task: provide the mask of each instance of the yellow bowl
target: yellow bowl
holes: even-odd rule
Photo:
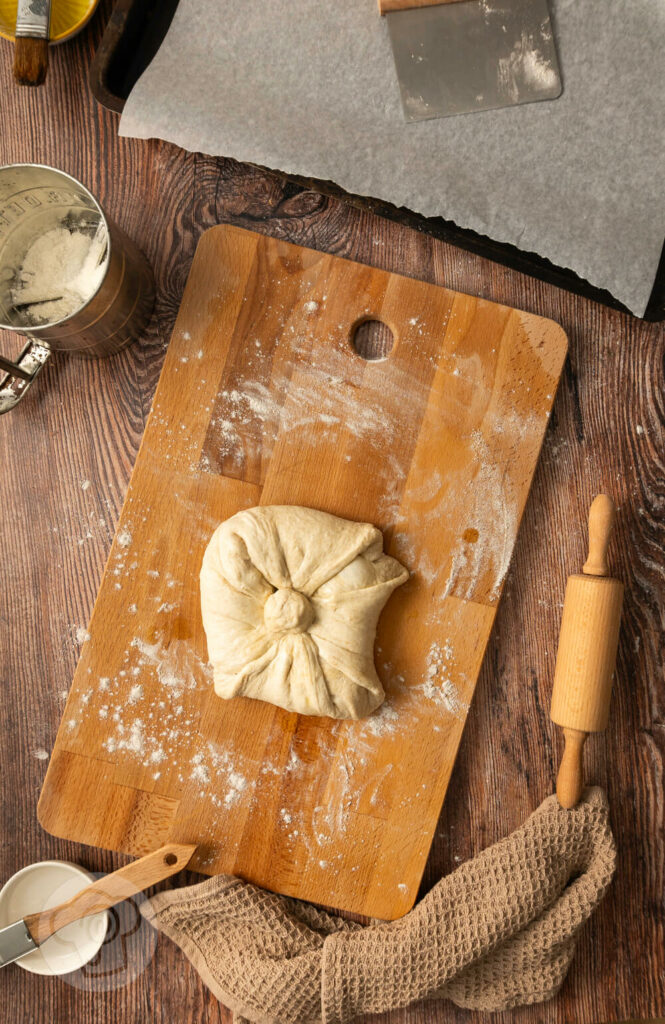
[[[50,34],[50,42],[55,43],[61,42],[73,36],[84,27],[98,6],[99,0],[52,0],[51,9]],[[0,36],[10,40],[14,38],[18,0],[0,0]]]

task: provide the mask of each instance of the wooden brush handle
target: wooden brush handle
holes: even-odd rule
[[[178,872],[186,866],[196,849],[196,845],[169,844],[92,883],[69,900],[51,909],[27,916],[24,921],[34,941],[39,945],[58,930],[73,922],[106,909]]]
[[[436,6],[445,3],[459,2],[459,0],[378,0],[378,6],[381,15],[396,11],[417,8],[421,8],[431,6]]]

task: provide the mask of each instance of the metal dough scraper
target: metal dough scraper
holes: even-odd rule
[[[547,0],[384,0],[378,0],[380,13],[386,16],[400,88],[405,120],[410,122],[557,98],[562,88]]]

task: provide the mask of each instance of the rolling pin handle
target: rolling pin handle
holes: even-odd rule
[[[607,550],[615,520],[616,510],[612,500],[607,494],[598,494],[591,505],[589,512],[589,544],[588,557],[583,567],[583,573],[587,575],[600,576],[608,576]]]
[[[575,807],[581,798],[584,787],[583,764],[583,747],[588,734],[580,730],[569,728],[563,728],[565,748],[558,772],[556,786],[556,792],[560,805],[567,810]]]

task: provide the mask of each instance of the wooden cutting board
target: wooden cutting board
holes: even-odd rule
[[[205,873],[229,872],[291,896],[390,920],[406,913],[415,899],[456,754],[566,354],[567,340],[559,325],[536,316],[226,225],[206,231],[199,244],[45,781],[37,813],[44,828],[62,837],[139,856],[169,841],[199,843],[193,866]],[[392,595],[379,624],[375,661],[387,693],[385,705],[369,719],[357,723],[302,717],[245,697],[223,702],[213,692],[200,613],[198,578],[203,551],[216,525],[243,507],[276,503],[305,505],[378,525],[384,532],[387,550],[412,570],[411,580]],[[393,331],[394,347],[383,361],[366,361],[351,345],[356,324],[377,317]]]

